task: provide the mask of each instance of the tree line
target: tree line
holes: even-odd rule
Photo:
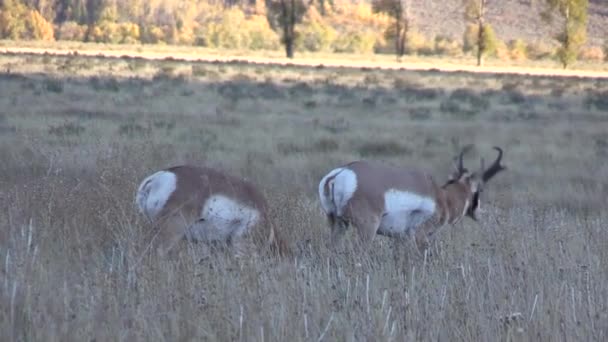
[[[18,40],[68,40],[92,42],[133,44],[140,43],[193,45],[227,49],[273,50],[283,48],[287,57],[293,57],[296,51],[367,53],[395,53],[398,57],[408,54],[445,54],[454,55],[469,53],[476,56],[478,65],[482,65],[485,57],[495,55],[505,58],[520,58],[530,50],[522,40],[516,40],[505,43],[498,39],[486,15],[489,7],[498,5],[498,0],[462,0],[462,19],[467,24],[461,40],[440,36],[431,40],[419,33],[412,24],[410,7],[416,3],[412,0],[372,0],[365,2],[358,0],[49,0],[0,0],[0,38]],[[557,18],[561,26],[560,34],[553,38],[560,44],[558,50],[546,52],[556,56],[565,68],[577,59],[586,40],[588,0],[540,0],[544,9],[540,19],[549,22]]]

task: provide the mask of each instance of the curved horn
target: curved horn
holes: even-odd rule
[[[460,173],[464,172],[463,159],[464,154],[466,151],[467,150],[463,148],[463,149],[459,155],[457,161],[457,168]]]
[[[503,154],[503,150],[500,148],[495,146],[494,149],[498,151],[498,155],[496,159],[489,168],[484,170],[483,172],[482,179],[484,183],[486,182],[496,175],[497,173],[506,169],[507,168],[500,164]]]
[[[468,171],[464,166],[463,161],[464,154],[471,150],[473,146],[472,144],[468,144],[462,148],[460,153],[458,157],[454,158],[454,165],[457,172],[460,175]]]

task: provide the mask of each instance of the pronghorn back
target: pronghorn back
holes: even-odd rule
[[[324,211],[341,216],[349,205],[356,206],[358,202],[362,202],[371,209],[382,211],[388,206],[410,203],[415,206],[426,198],[430,199],[434,197],[437,190],[437,187],[433,179],[421,170],[410,168],[406,169],[388,165],[373,161],[356,161],[330,171],[321,181],[319,185],[319,194]],[[427,205],[431,211],[432,203],[421,203],[421,206]]]
[[[332,170],[320,180],[318,191],[321,205],[327,216],[332,232],[332,238],[334,245],[351,223],[356,226],[360,239],[370,242],[376,234],[400,237],[415,233],[419,249],[426,249],[429,237],[433,236],[439,229],[447,224],[455,224],[466,215],[476,221],[476,211],[479,206],[480,194],[485,184],[498,173],[506,169],[501,163],[503,152],[501,148],[493,147],[499,154],[490,167],[486,168],[482,157],[479,170],[471,173],[463,166],[463,154],[470,148],[466,146],[455,160],[455,171],[448,177],[448,181],[440,186],[429,173],[416,168],[392,166],[373,161],[356,161]]]
[[[247,236],[252,236],[255,242],[269,243],[277,249],[286,244],[277,235],[268,217],[268,207],[265,198],[257,188],[247,181],[209,167],[186,165],[182,165],[169,168],[155,173],[143,180],[137,192],[136,201],[140,211],[153,222],[159,222],[162,229],[168,230],[169,245],[174,245],[176,239],[184,237],[197,241],[223,241],[227,242]]]

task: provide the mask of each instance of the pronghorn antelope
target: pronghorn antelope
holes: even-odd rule
[[[413,168],[401,168],[370,161],[356,161],[330,171],[320,182],[318,190],[322,207],[326,214],[332,233],[332,244],[338,243],[350,224],[356,227],[361,240],[370,242],[376,234],[393,237],[402,237],[414,235],[417,246],[421,252],[429,247],[429,238],[445,225],[457,223],[462,217],[467,216],[476,221],[475,213],[479,205],[480,195],[486,182],[506,168],[500,164],[504,152],[498,147],[493,148],[498,151],[498,156],[492,165],[486,169],[482,157],[480,170],[470,173],[463,165],[464,148],[455,161],[455,170],[444,185],[439,185],[429,173]]]
[[[159,228],[153,244],[160,255],[164,256],[182,239],[195,242],[199,241],[212,244],[218,243],[225,244],[232,248],[236,255],[242,256],[243,251],[251,240],[259,247],[269,247],[271,251],[284,255],[288,250],[286,244],[278,235],[268,217],[268,207],[265,198],[251,183],[213,168],[188,165],[182,165],[159,171],[145,178],[138,188],[135,199],[140,212]]]

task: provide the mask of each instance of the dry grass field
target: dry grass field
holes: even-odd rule
[[[4,341],[133,341],[137,340],[274,341],[598,341],[608,339],[608,84],[602,79],[545,77],[450,72],[301,67],[71,56],[0,55],[0,287],[0,339]],[[472,143],[476,146],[464,162],[476,168],[480,156],[493,160],[492,145],[504,147],[507,170],[492,180],[483,195],[479,224],[467,219],[440,232],[431,258],[423,259],[409,246],[399,246],[380,236],[369,254],[359,253],[351,231],[338,251],[327,244],[329,233],[315,192],[321,176],[334,167],[360,157],[425,168],[441,180],[447,176],[452,158],[461,146]],[[221,253],[202,260],[196,259],[196,247],[184,243],[182,253],[174,260],[160,260],[146,250],[150,233],[134,205],[134,190],[145,175],[160,168],[185,162],[211,164],[252,180],[268,197],[277,226],[294,247],[295,260],[260,258],[237,260]]]

